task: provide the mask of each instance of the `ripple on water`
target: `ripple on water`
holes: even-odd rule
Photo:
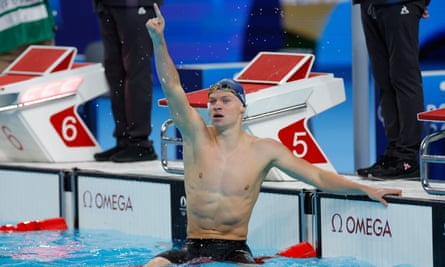
[[[66,231],[47,231],[0,234],[0,265],[17,266],[88,266],[139,266],[144,264],[153,256],[172,247],[172,243],[167,240],[160,240],[152,237],[136,236],[114,231],[85,230],[79,231],[70,230]],[[263,266],[268,267],[349,267],[375,267],[368,263],[360,261],[352,257],[341,257],[320,259],[316,258],[306,259],[277,258],[268,259]],[[272,255],[280,249],[258,250],[252,249],[257,256]],[[221,263],[209,263],[204,265],[210,267],[236,266],[235,264]]]

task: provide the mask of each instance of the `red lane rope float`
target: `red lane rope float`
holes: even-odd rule
[[[16,225],[7,224],[0,226],[0,232],[19,232],[32,231],[55,230],[67,230],[68,228],[65,219],[61,217],[54,218],[50,218],[41,220],[31,221],[20,222]]]
[[[317,257],[317,254],[315,250],[312,245],[308,242],[301,242],[301,243],[294,245],[283,250],[277,253],[277,255],[285,257],[294,258],[306,258]]]
[[[310,243],[305,241],[294,245],[287,248],[278,252],[275,256],[268,256],[256,257],[254,258],[256,263],[259,264],[263,264],[265,260],[272,258],[279,257],[279,256],[291,258],[308,258],[317,257],[317,255],[316,251]]]

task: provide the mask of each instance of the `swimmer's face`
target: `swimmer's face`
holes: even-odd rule
[[[244,107],[246,107],[245,102],[245,95],[244,90],[241,85],[238,86],[237,84],[231,85],[228,83],[234,83],[230,81],[221,81],[211,86],[210,87],[208,91],[208,95],[210,98],[210,95],[219,90],[229,92],[236,96],[240,101]],[[236,86],[237,89],[235,89],[231,86]]]
[[[208,105],[210,118],[213,125],[225,124],[231,122],[236,121],[241,118],[245,110],[241,102],[236,95],[229,90],[216,90],[209,93],[209,100]]]
[[[214,85],[210,87],[208,92],[209,102],[210,104],[211,100],[211,95],[216,92],[219,91],[223,91],[231,93],[235,96],[236,96],[236,94],[235,90],[228,86],[226,86]]]

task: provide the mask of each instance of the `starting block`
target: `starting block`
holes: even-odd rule
[[[246,93],[247,108],[243,120],[243,127],[245,131],[255,136],[272,138],[278,140],[291,150],[295,156],[302,158],[321,168],[336,171],[313,137],[307,125],[308,119],[346,100],[343,79],[335,78],[332,74],[322,73],[312,73],[311,69],[314,61],[314,55],[310,54],[285,53],[277,52],[261,52],[233,78],[243,85]],[[167,128],[173,125],[172,120],[167,120],[161,129],[162,165],[167,172],[182,173],[183,169],[169,166],[165,148],[167,144],[181,145],[181,139],[176,137],[171,138],[166,135]],[[187,93],[188,101],[203,117],[208,123],[209,119],[207,105],[208,99],[207,88]],[[283,180],[292,179],[277,169],[272,169],[266,178],[270,180]],[[167,99],[160,99],[158,105],[167,106]]]
[[[441,182],[433,183],[430,179],[429,164],[433,163],[440,164],[445,164],[445,155],[435,154],[431,154],[431,149],[433,144],[438,141],[445,140],[445,129],[443,129],[432,133],[424,137],[421,143],[420,150],[420,174],[421,182],[422,186],[427,193],[441,195],[445,195],[445,183]],[[419,121],[434,122],[441,122],[445,123],[445,108],[441,108],[430,111],[422,112],[417,115]]]
[[[0,76],[0,150],[7,159],[19,161],[60,162],[93,160],[93,154],[102,150],[93,136],[80,117],[77,111],[79,105],[108,92],[108,85],[106,81],[103,68],[100,63],[94,64],[85,63],[79,64],[73,63],[77,50],[73,47],[41,46],[29,46]]]

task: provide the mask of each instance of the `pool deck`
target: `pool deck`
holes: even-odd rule
[[[166,172],[162,167],[160,161],[150,161],[127,163],[99,162],[66,162],[62,163],[28,162],[14,162],[0,161],[0,170],[2,167],[29,168],[47,170],[70,170],[75,169],[79,171],[99,174],[103,176],[109,175],[125,177],[138,177],[142,179],[162,179],[183,180],[183,175],[174,174]],[[422,187],[420,179],[397,179],[377,180],[367,179],[351,174],[342,174],[347,178],[360,183],[375,186],[393,188],[400,188],[403,192],[401,198],[406,198],[416,200],[437,201],[445,203],[445,196],[429,194]],[[263,188],[307,190],[313,190],[313,187],[297,180],[285,181],[276,181],[266,180],[263,184]]]

